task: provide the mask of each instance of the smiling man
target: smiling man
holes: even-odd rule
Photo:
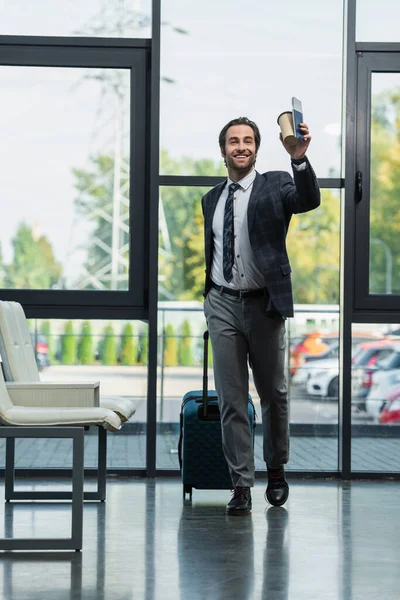
[[[254,463],[253,444],[247,409],[249,384],[248,369],[250,365],[261,404],[263,431],[263,453],[268,472],[267,501],[276,507],[285,504],[289,493],[284,468],[289,456],[289,434],[287,390],[284,372],[285,342],[285,319],[294,315],[289,261],[286,249],[286,236],[292,214],[306,212],[320,206],[320,193],[315,174],[306,156],[311,139],[307,124],[301,124],[302,141],[293,146],[287,146],[280,135],[281,142],[291,158],[294,180],[287,172],[275,171],[260,174],[254,169],[261,138],[257,124],[242,116],[227,123],[219,134],[219,146],[228,171],[228,178],[205,195],[202,200],[205,234],[206,281],[204,310],[212,345],[215,382],[221,416],[223,448],[232,480],[233,495],[225,511],[233,515],[247,515],[252,509],[251,488],[254,484]]]

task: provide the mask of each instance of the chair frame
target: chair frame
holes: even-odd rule
[[[82,550],[83,530],[83,491],[84,469],[84,427],[12,426],[0,426],[0,438],[6,438],[6,455],[8,448],[14,448],[15,438],[71,438],[73,445],[72,472],[71,513],[71,538],[14,538],[10,537],[0,538],[0,550],[73,550],[78,551]],[[14,469],[10,475],[7,471],[13,463],[6,457],[5,483],[13,481]],[[28,492],[32,499],[39,499],[38,496]],[[47,495],[40,499],[48,499]],[[29,498],[29,496],[24,496],[23,500]]]
[[[9,436],[6,441],[5,481],[5,499],[7,503],[13,500],[71,500],[73,497],[73,492],[63,491],[21,491],[15,490],[15,438]],[[82,499],[105,502],[106,497],[107,454],[107,430],[100,426],[98,428],[98,463],[96,471],[97,487],[97,491],[84,491]],[[48,437],[58,438],[57,434]],[[52,428],[60,431],[59,426]],[[67,429],[77,429],[75,427]]]

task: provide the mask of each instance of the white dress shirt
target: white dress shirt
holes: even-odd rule
[[[218,285],[240,290],[256,289],[265,287],[264,277],[255,262],[254,254],[251,248],[248,229],[247,212],[249,200],[256,173],[255,168],[249,174],[237,183],[241,186],[234,194],[233,208],[234,214],[234,262],[232,272],[233,278],[229,284],[225,279],[223,273],[223,229],[225,205],[229,192],[229,185],[234,182],[228,177],[227,183],[222,192],[218,201],[214,215],[212,227],[214,242],[213,262],[211,272],[211,279]]]

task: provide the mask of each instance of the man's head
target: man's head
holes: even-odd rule
[[[260,146],[261,138],[257,125],[246,117],[240,117],[232,120],[224,126],[219,135],[219,146],[229,172],[232,171],[243,176],[253,168],[256,160],[258,150]]]

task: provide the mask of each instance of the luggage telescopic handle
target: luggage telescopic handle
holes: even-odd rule
[[[209,332],[205,331],[203,335],[204,345],[203,373],[203,416],[207,418],[208,412],[208,348]]]

